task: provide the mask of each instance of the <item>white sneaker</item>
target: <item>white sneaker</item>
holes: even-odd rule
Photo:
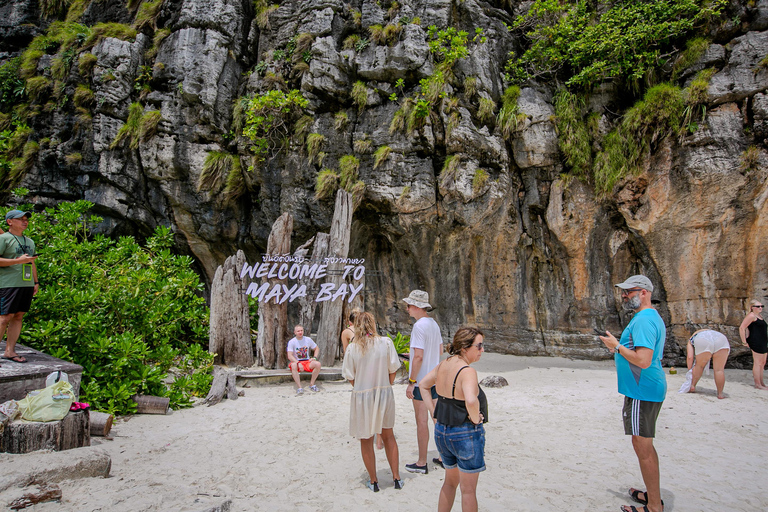
[[[302,388],[298,388],[296,392],[297,395],[302,395],[304,393],[304,389]]]
[[[315,392],[319,392],[321,390],[315,385],[311,385],[310,388],[311,391]]]

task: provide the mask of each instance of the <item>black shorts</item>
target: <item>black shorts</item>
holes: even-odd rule
[[[663,402],[653,402],[637,400],[625,396],[624,406],[622,411],[625,433],[627,435],[633,435],[648,438],[655,438],[656,422],[662,406]]]
[[[422,395],[419,387],[414,387],[413,393],[414,397],[413,400],[423,401]],[[437,400],[438,396],[435,385],[431,389],[431,393],[430,393],[433,400]]]
[[[34,287],[14,287],[10,288],[0,288],[0,316],[4,315],[13,314],[20,312],[28,312],[30,308],[34,292]]]

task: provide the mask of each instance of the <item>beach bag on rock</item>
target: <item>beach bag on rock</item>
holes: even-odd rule
[[[61,420],[67,415],[74,400],[74,395],[71,383],[61,380],[35,393],[31,392],[23,399],[18,402],[22,419],[29,421],[47,422]]]

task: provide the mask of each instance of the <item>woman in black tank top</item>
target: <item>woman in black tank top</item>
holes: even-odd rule
[[[419,385],[425,403],[435,419],[434,438],[447,473],[439,495],[438,512],[450,511],[454,500],[457,487],[462,486],[462,508],[464,512],[477,511],[476,487],[479,473],[485,470],[484,456],[485,436],[483,424],[488,421],[487,401],[484,392],[480,389],[476,371],[469,365],[479,360],[483,352],[483,334],[478,328],[462,327],[456,333],[447,351],[452,355],[436,367],[420,381]],[[436,403],[431,397],[431,387],[436,387],[438,398]]]
[[[768,390],[763,379],[763,372],[768,354],[768,325],[761,315],[763,311],[763,303],[753,299],[750,303],[750,311],[746,316],[739,328],[740,337],[743,344],[748,345],[752,351],[753,355],[753,369],[752,369],[755,387],[759,389]]]

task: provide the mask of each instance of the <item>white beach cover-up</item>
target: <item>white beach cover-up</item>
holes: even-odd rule
[[[382,431],[382,428],[394,428],[395,410],[394,394],[388,375],[397,371],[401,364],[392,341],[387,337],[377,337],[372,342],[365,354],[361,353],[360,345],[353,341],[348,347],[344,357],[342,372],[344,378],[355,381],[351,398],[349,431],[352,436],[359,439],[367,439]]]

